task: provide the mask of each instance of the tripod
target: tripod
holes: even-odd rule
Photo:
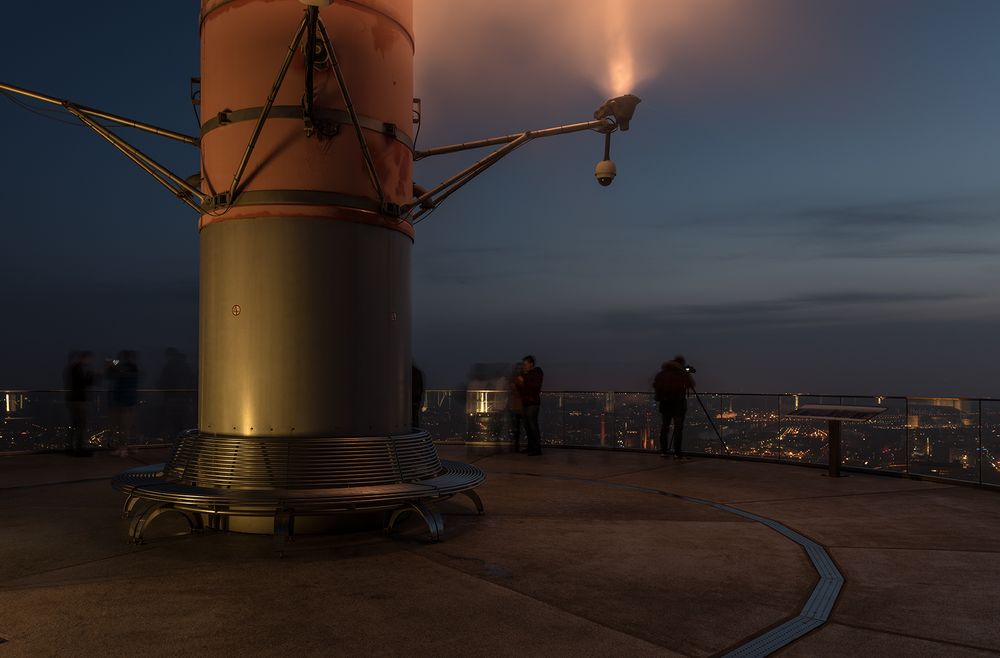
[[[729,452],[728,447],[713,420],[709,412],[700,397],[696,389],[693,386],[689,388],[696,398],[711,426],[718,438],[723,452],[727,453]]]

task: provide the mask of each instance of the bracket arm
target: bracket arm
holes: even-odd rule
[[[113,114],[85,106],[73,103],[74,107],[83,114],[95,118],[111,121],[115,123],[179,141],[192,145],[198,146],[200,142],[198,138],[175,132],[129,118]],[[5,83],[0,83],[0,91],[6,91],[56,105],[65,107],[69,101]]]

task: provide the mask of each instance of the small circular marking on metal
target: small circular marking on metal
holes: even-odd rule
[[[235,316],[239,316],[241,312],[241,306],[238,304],[234,304],[231,310],[233,315]]]

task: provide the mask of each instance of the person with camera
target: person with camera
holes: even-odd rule
[[[668,438],[671,422],[673,425],[672,445],[674,459],[683,459],[682,444],[684,423],[687,407],[687,392],[694,389],[695,383],[691,373],[695,369],[688,366],[683,355],[677,355],[670,361],[663,363],[661,369],[654,378],[653,386],[662,419],[660,438],[660,457],[665,458],[669,455]]]

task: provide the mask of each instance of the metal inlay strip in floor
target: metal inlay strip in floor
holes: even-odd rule
[[[790,644],[799,638],[822,625],[827,621],[844,583],[844,578],[822,546],[776,521],[722,504],[713,503],[711,507],[751,519],[771,528],[802,546],[816,571],[820,577],[811,595],[798,616],[755,638],[726,654],[724,658],[762,658]]]

